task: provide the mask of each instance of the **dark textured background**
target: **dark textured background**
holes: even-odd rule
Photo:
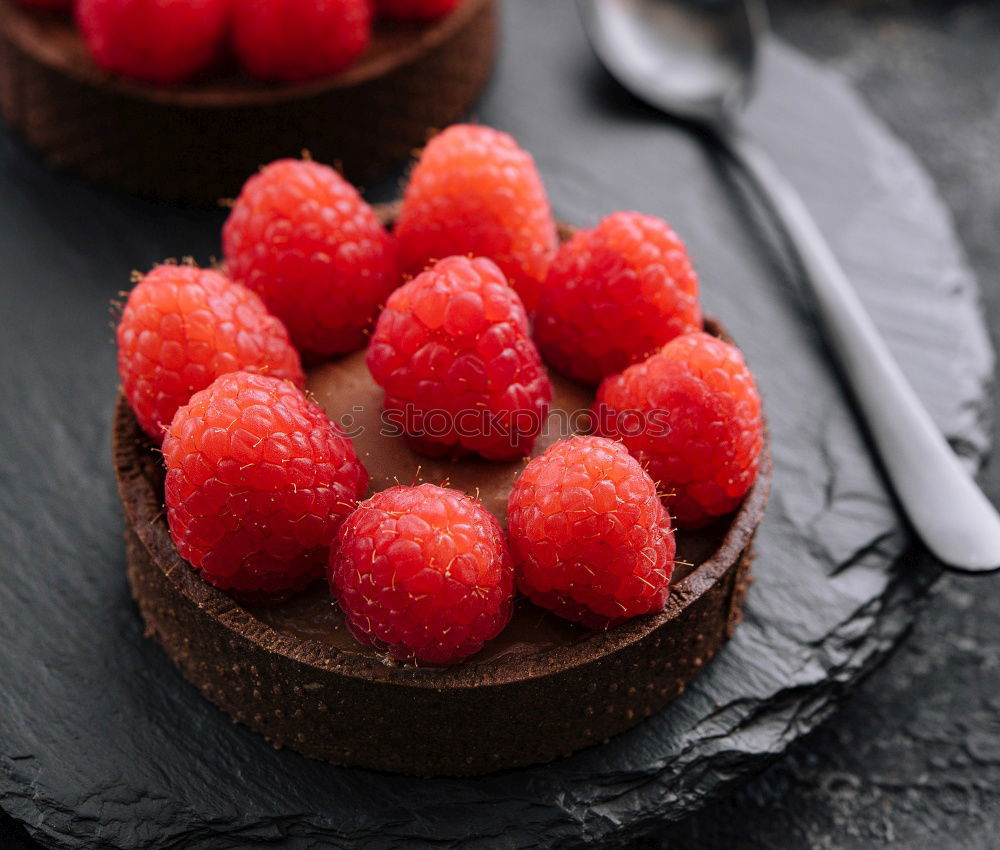
[[[667,847],[995,847],[998,842],[992,825],[1000,822],[1000,731],[995,718],[1000,707],[999,626],[991,605],[994,581],[946,578],[939,586],[922,621],[904,647],[847,702],[840,713],[781,762],[732,798],[669,830],[660,843]],[[1000,174],[996,165],[1000,130],[997,94],[1000,89],[1000,10],[995,3],[904,2],[807,4],[785,0],[773,4],[777,28],[787,39],[848,73],[879,112],[926,163],[955,213],[961,234],[982,282],[994,327],[1000,326],[1000,294],[992,283],[1000,258],[996,238],[1000,216]],[[990,494],[1000,498],[1000,471],[994,468],[985,473]],[[0,847],[15,841],[0,824]]]

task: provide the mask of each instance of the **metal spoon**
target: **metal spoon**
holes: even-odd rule
[[[684,120],[711,134],[735,162],[743,168],[784,229],[801,262],[819,320],[857,401],[896,494],[916,531],[933,554],[953,569],[976,572],[1000,569],[1000,517],[957,458],[904,377],[801,198],[765,152],[738,130],[736,119],[751,93],[759,44],[768,27],[763,0],[577,0],[582,20],[597,56],[618,81],[640,99],[676,119]]]

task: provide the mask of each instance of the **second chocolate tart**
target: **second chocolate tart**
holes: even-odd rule
[[[159,86],[136,82],[102,72],[93,62],[70,16],[26,8],[13,0],[0,0],[0,110],[11,127],[51,162],[92,179],[145,196],[206,206],[236,195],[246,176],[277,157],[298,156],[306,148],[319,161],[340,163],[352,182],[364,181],[404,162],[432,131],[461,119],[472,105],[492,68],[496,46],[496,0],[465,0],[449,16],[428,25],[377,21],[371,46],[354,65],[335,76],[297,84],[257,82],[234,71],[223,71],[182,86]]]

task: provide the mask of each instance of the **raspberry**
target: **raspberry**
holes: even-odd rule
[[[260,294],[269,308],[287,325],[291,338],[304,357],[314,360],[362,348],[381,305],[399,282],[394,244],[372,210],[361,198],[357,191],[333,169],[315,162],[285,159],[272,163],[246,182],[223,228],[224,252],[230,274]]]
[[[702,321],[697,280],[683,243],[663,220],[633,212],[617,212],[601,221],[595,229],[578,233],[561,247],[551,266],[535,319],[535,339],[545,360],[565,375],[593,384],[648,356],[677,335],[700,330]]]
[[[156,265],[130,292],[117,328],[118,364],[124,392],[141,426],[158,443],[179,406],[188,402],[193,392],[207,387],[219,375],[238,370],[264,373],[304,385],[304,377],[298,356],[282,323],[268,312],[258,295],[216,272],[185,265]]]
[[[366,490],[369,476],[355,454],[351,441],[340,433],[320,408],[290,382],[244,372],[233,372],[221,377],[179,409],[168,430],[162,449],[167,470],[165,493],[171,535],[178,550],[212,585],[246,594],[270,595],[299,590],[321,575],[340,524]]]
[[[454,125],[430,140],[411,174],[396,227],[403,270],[416,275],[432,261],[456,254],[488,257],[499,265],[529,310],[533,310],[551,258],[557,244],[556,230],[546,193],[531,156],[520,148],[511,136],[483,126]]]
[[[527,318],[521,301],[492,260],[450,256],[395,291],[379,319],[367,353],[367,364],[376,382],[385,390],[384,408],[391,423],[402,430],[415,450],[433,456],[477,453],[489,459],[512,459],[529,453],[544,422],[552,396],[552,386],[528,331]]]
[[[443,664],[456,663],[478,651],[504,628],[512,614],[513,572],[503,534],[495,518],[473,498],[457,491],[427,484],[414,487],[398,486],[381,492],[361,503],[342,525],[337,546],[332,550],[328,579],[352,632],[362,643],[378,647],[397,660]]]
[[[621,440],[666,493],[665,498],[678,526],[697,527],[734,510],[756,479],[763,438],[761,403],[754,379],[737,347],[701,332],[675,338],[658,353],[603,382],[598,391],[595,407],[596,431]]]
[[[527,464],[509,497],[508,530],[519,589],[536,604],[592,628],[607,628],[639,615],[662,610],[667,598],[674,564],[675,546],[668,513],[658,497],[655,484],[624,446],[600,437],[588,436],[559,441]]]
[[[95,61],[102,69],[144,81],[165,84],[186,81],[205,69],[221,54],[227,30],[230,0],[78,0],[75,9],[80,30]]]
[[[448,14],[460,4],[462,0],[376,0],[376,10],[378,14],[402,20],[435,20]]]
[[[254,77],[295,82],[333,74],[351,65],[368,47],[372,33],[372,17],[371,0],[238,0],[233,5],[233,37],[236,53],[244,70]]]

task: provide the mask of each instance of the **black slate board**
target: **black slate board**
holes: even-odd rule
[[[220,215],[182,211],[104,193],[47,170],[6,135],[0,137],[1,354],[0,519],[5,545],[0,588],[0,800],[46,846],[252,846],[284,840],[293,847],[355,839],[367,847],[427,840],[488,846],[565,845],[640,834],[659,818],[677,818],[762,764],[823,718],[847,686],[876,663],[905,631],[937,569],[922,558],[904,557],[905,533],[791,286],[785,265],[764,243],[711,156],[694,140],[623,96],[589,58],[570,3],[507,0],[503,62],[477,116],[512,132],[537,156],[559,216],[585,226],[615,208],[632,207],[667,217],[688,242],[702,277],[707,309],[726,320],[760,377],[774,434],[776,475],[745,620],[732,643],[672,707],[610,743],[549,766],[479,779],[422,781],[332,767],[273,749],[203,700],[145,639],[125,586],[120,516],[110,472],[108,429],[116,381],[106,302],[127,282],[130,269],[188,253],[204,260],[216,251]],[[943,209],[919,166],[872,118],[844,83],[786,48],[774,46],[750,123],[801,188],[912,380],[949,436],[974,463],[988,445],[982,424],[991,355],[978,313],[976,292]],[[387,183],[371,194],[384,200],[394,188]]]

